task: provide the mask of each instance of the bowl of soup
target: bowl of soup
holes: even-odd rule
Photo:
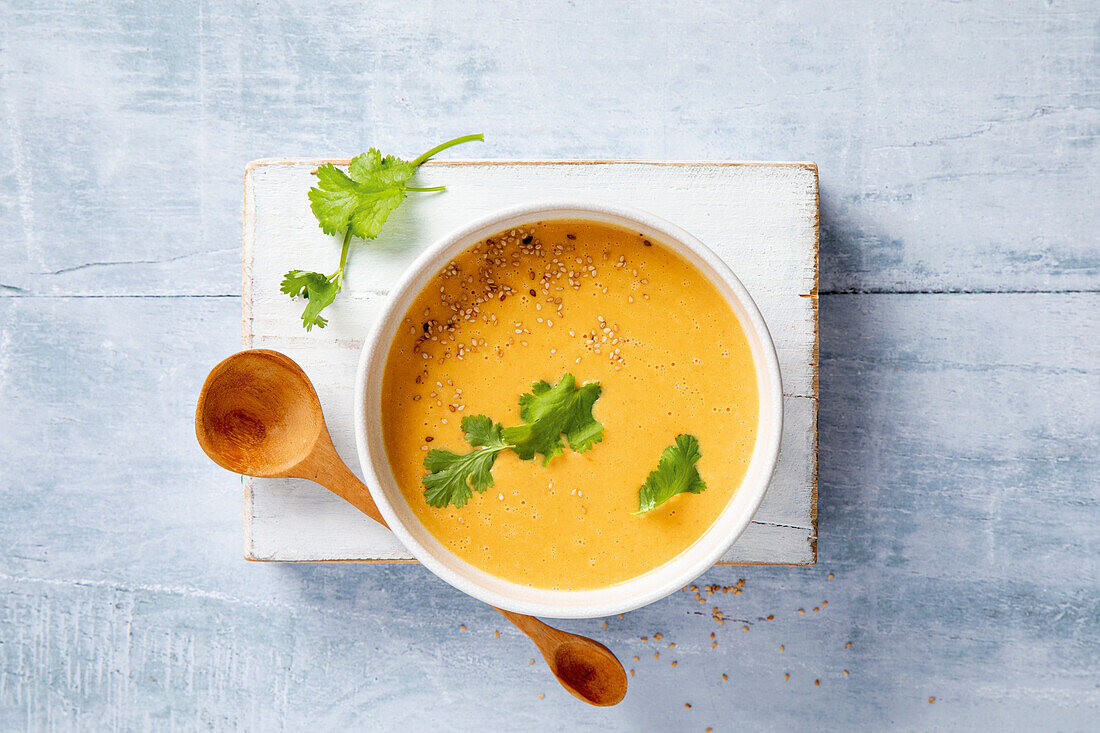
[[[639,608],[683,587],[716,562],[743,532],[764,496],[778,457],[782,424],[782,387],[776,352],[761,314],[743,285],[723,261],[695,237],[666,220],[630,207],[595,200],[548,200],[505,209],[453,231],[422,254],[395,286],[360,355],[355,399],[357,448],[365,480],[388,525],[417,560],[454,587],[495,606],[526,614],[562,618],[603,616]]]

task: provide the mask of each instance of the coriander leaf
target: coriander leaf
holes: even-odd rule
[[[478,449],[464,455],[441,449],[434,449],[425,457],[424,464],[430,473],[422,478],[425,498],[429,505],[441,508],[453,503],[457,507],[463,507],[472,495],[471,487],[481,493],[494,484],[491,470],[500,451],[511,446],[501,440],[501,425],[481,415],[465,417],[461,423],[466,439]]]
[[[511,447],[501,438],[502,426],[498,423],[494,423],[489,417],[482,415],[464,417],[461,422],[462,429],[466,440],[470,445],[477,447],[491,447],[501,449]]]
[[[701,457],[698,441],[694,436],[682,434],[675,438],[675,443],[664,450],[656,470],[650,473],[645,483],[639,491],[639,514],[647,512],[659,506],[674,496],[681,493],[701,493],[706,486],[695,465]]]
[[[361,154],[352,159],[349,165],[349,176],[359,182],[374,181],[381,185],[401,186],[412,176],[416,168],[410,163],[394,156],[390,155],[383,157],[377,149],[371,147],[367,153]]]
[[[602,392],[598,382],[587,383],[577,389],[574,376],[566,373],[555,387],[544,381],[534,382],[531,392],[520,397],[521,416],[526,424],[504,429],[502,435],[504,442],[510,444],[522,460],[531,460],[537,452],[544,456],[544,466],[554,457],[564,452],[561,434],[565,434],[573,451],[584,452],[603,439],[603,426],[592,415],[592,408]]]
[[[332,276],[326,276],[320,273],[294,270],[286,274],[280,288],[281,292],[288,294],[292,297],[299,296],[307,298],[308,302],[302,315],[303,324],[308,332],[315,325],[323,329],[328,321],[320,315],[320,311],[332,303],[342,287],[339,271]]]
[[[335,234],[349,227],[355,236],[366,239],[377,238],[386,219],[406,198],[404,184],[416,170],[407,162],[391,156],[382,157],[378,150],[371,148],[368,153],[357,156],[351,162],[348,176],[331,164],[322,165],[317,170],[318,185],[308,192],[312,210],[325,234]]]
[[[444,449],[432,449],[425,458],[424,464],[430,473],[423,478],[425,500],[432,506],[441,508],[453,503],[457,507],[463,507],[472,495],[471,485],[482,493],[493,484],[491,470],[498,450],[483,448],[462,456]]]
[[[323,164],[317,168],[315,174],[318,180],[318,185],[310,189],[307,195],[310,201],[312,210],[325,234],[334,235],[344,230],[360,203],[355,182],[346,174],[331,164]]]

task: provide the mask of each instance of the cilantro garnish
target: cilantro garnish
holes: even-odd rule
[[[322,329],[328,322],[319,313],[334,301],[342,287],[350,240],[353,235],[363,239],[372,239],[378,236],[386,219],[405,199],[408,191],[444,191],[444,186],[421,188],[405,185],[419,166],[443,150],[462,143],[485,139],[481,133],[454,139],[436,146],[411,162],[389,155],[383,157],[377,149],[372,148],[351,160],[347,174],[332,164],[323,164],[316,170],[317,185],[308,191],[311,208],[322,230],[329,235],[344,234],[339,269],[331,275],[295,270],[287,273],[279,289],[292,297],[301,296],[309,301],[302,315],[303,324],[308,332],[315,325]]]
[[[319,273],[296,270],[288,272],[284,277],[280,290],[292,296],[301,296],[309,300],[301,317],[308,332],[314,324],[323,329],[328,320],[320,316],[320,311],[332,303],[341,289],[343,272],[343,261],[340,269],[330,277]],[[344,257],[346,255],[346,244],[350,233],[350,229],[345,239]]]
[[[706,486],[695,465],[701,457],[698,441],[694,436],[682,434],[675,438],[675,443],[664,450],[656,470],[652,471],[639,492],[639,514],[647,512],[659,506],[676,495],[682,493],[698,494],[705,490]]]
[[[425,498],[429,505],[440,508],[452,503],[457,507],[463,507],[472,495],[471,487],[481,493],[494,484],[491,469],[499,452],[510,447],[501,438],[501,425],[482,415],[463,417],[462,426],[466,440],[477,449],[463,456],[447,450],[432,449],[426,457],[423,465],[431,472],[423,478]]]
[[[544,381],[534,382],[531,392],[520,397],[521,415],[525,425],[503,429],[504,440],[511,445],[522,460],[531,460],[537,452],[544,456],[543,465],[565,451],[560,435],[565,434],[573,451],[583,453],[603,439],[603,425],[594,419],[591,409],[601,393],[599,382],[590,382],[577,389],[574,376],[566,373],[555,387]]]
[[[544,456],[544,465],[565,451],[560,435],[565,434],[573,451],[585,452],[603,438],[603,426],[592,417],[592,408],[602,392],[598,382],[588,383],[577,389],[574,376],[566,373],[555,387],[544,381],[535,382],[531,392],[520,397],[521,415],[526,424],[512,428],[503,428],[484,415],[468,416],[461,421],[466,440],[475,450],[463,455],[440,449],[430,451],[423,462],[429,473],[422,479],[427,503],[440,508],[452,503],[459,508],[473,495],[471,489],[481,492],[494,485],[491,470],[500,451],[511,448],[522,460],[531,460],[537,452]]]

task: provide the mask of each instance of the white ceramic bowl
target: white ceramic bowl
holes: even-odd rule
[[[385,308],[364,347],[359,361],[355,399],[357,448],[363,474],[380,511],[397,537],[424,566],[458,589],[492,605],[530,615],[561,618],[601,617],[632,610],[657,600],[686,585],[716,562],[743,532],[763,498],[778,457],[782,424],[781,378],[775,349],[765,324],[753,300],[729,267],[701,242],[677,226],[641,210],[593,199],[555,199],[538,201],[498,211],[457,229],[427,249],[394,287]],[[755,365],[760,403],[757,439],[747,474],[725,509],[705,534],[677,557],[640,577],[598,590],[558,591],[526,587],[488,574],[453,555],[420,524],[396,484],[387,459],[381,427],[382,382],[386,359],[398,326],[418,293],[453,257],[487,236],[532,222],[552,219],[588,219],[619,225],[660,241],[697,267],[727,299],[746,332]]]

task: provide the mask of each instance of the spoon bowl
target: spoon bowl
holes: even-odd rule
[[[566,689],[578,698],[599,706],[608,706],[616,704],[624,697],[627,689],[627,678],[617,659],[607,647],[593,640],[567,640],[556,648],[551,668]]]
[[[244,351],[223,361],[211,371],[204,384],[196,410],[196,433],[200,445],[209,457],[224,468],[239,473],[261,477],[288,476],[290,470],[307,459],[321,434],[326,431],[319,399],[309,379],[295,362],[282,354],[266,350]]]

